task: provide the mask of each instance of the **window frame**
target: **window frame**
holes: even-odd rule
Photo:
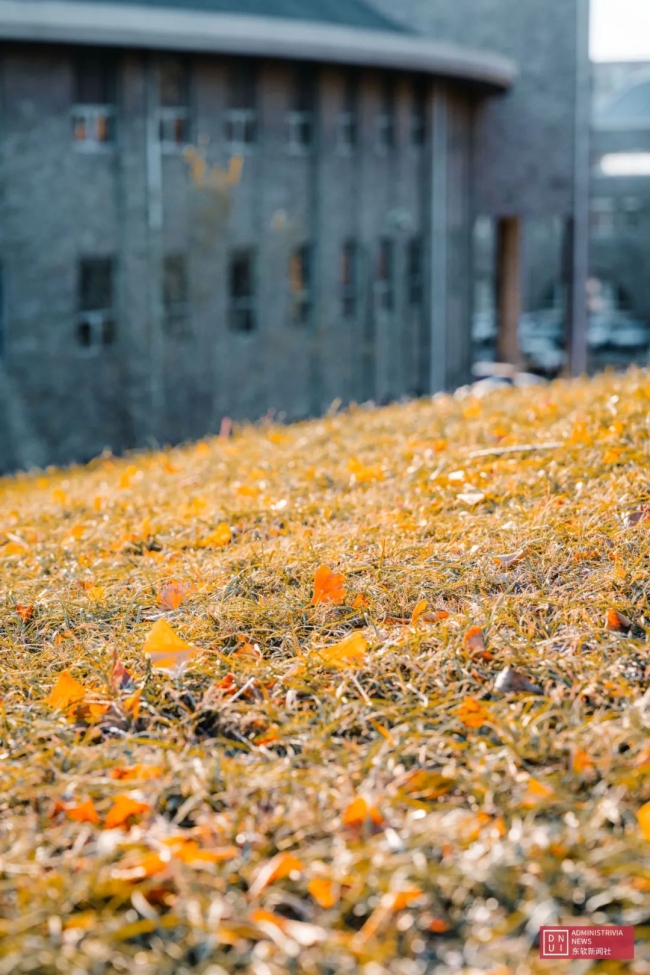
[[[158,81],[160,101],[157,110],[157,127],[159,143],[163,152],[167,154],[182,153],[192,140],[192,82],[190,60],[184,55],[166,55],[158,62]],[[171,64],[173,60],[180,69],[180,96],[177,104],[167,103],[163,100],[165,86],[163,76],[165,66]],[[180,123],[184,132],[184,139],[168,139],[165,134],[165,127],[169,125],[173,126]]]
[[[290,257],[289,269],[290,319],[292,324],[302,327],[307,327],[311,324],[313,309],[313,268],[314,248],[309,242],[305,242],[293,251]],[[300,262],[300,281],[301,287],[295,287],[297,276],[294,277],[295,262]]]
[[[377,305],[380,310],[387,313],[394,313],[396,306],[396,243],[394,239],[384,236],[379,240],[377,254],[377,263],[375,287],[375,293]]]
[[[115,307],[115,288],[117,268],[117,260],[112,256],[83,256],[78,258],[77,265],[77,305],[76,324],[77,348],[78,354],[89,356],[98,355],[101,350],[117,344],[117,333]],[[98,264],[103,263],[108,264],[109,276],[110,302],[103,307],[83,307],[83,267],[92,263]],[[87,328],[91,340],[87,344],[81,341],[79,331],[83,328]]]
[[[243,60],[231,62],[228,84],[228,103],[224,116],[224,137],[230,155],[239,156],[254,154],[259,143],[260,127],[259,96],[259,66],[256,61]]]
[[[72,140],[75,150],[87,153],[96,153],[113,152],[117,144],[117,82],[118,66],[117,59],[109,53],[100,52],[95,55],[88,50],[77,55],[74,64],[74,99],[70,109],[70,115],[72,126]],[[82,98],[83,79],[82,74],[85,68],[90,62],[90,58],[96,56],[103,70],[103,85],[106,89],[106,95],[112,97],[112,101],[87,101]],[[100,124],[106,126],[107,137],[103,139],[99,133]],[[79,125],[84,127],[83,137],[78,137]],[[95,129],[95,137],[88,135],[88,129]]]
[[[165,334],[170,338],[185,339],[191,335],[191,312],[189,266],[187,254],[182,252],[174,252],[163,255],[163,314]],[[179,298],[170,298],[168,294],[168,269],[173,262],[177,262],[182,270],[180,276],[183,282],[183,295]]]
[[[360,139],[360,103],[359,80],[357,75],[349,70],[345,76],[345,86],[343,100],[343,106],[338,116],[337,125],[337,148],[340,155],[351,156],[359,151]]]
[[[354,238],[348,238],[343,243],[340,250],[340,262],[339,285],[342,318],[347,321],[356,319],[359,312],[360,282],[360,249],[358,241]],[[344,273],[347,267],[348,273]]]
[[[238,247],[230,251],[227,272],[228,277],[227,282],[228,308],[227,318],[229,331],[241,335],[250,335],[258,331],[257,302],[257,255],[254,247]],[[250,282],[248,294],[234,294],[234,273],[235,263],[245,257],[249,264],[247,275]],[[250,324],[247,328],[235,324],[236,316],[249,315]]]
[[[382,156],[387,156],[395,152],[397,148],[397,103],[395,79],[385,78],[382,86],[381,101],[375,121],[375,142],[376,152]]]

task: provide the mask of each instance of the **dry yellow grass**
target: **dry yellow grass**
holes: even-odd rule
[[[0,730],[0,973],[144,973],[332,973],[525,972],[541,970],[534,941],[540,924],[572,919],[638,925],[637,962],[603,970],[649,972],[650,868],[649,626],[650,482],[650,376],[638,372],[579,383],[438,399],[378,410],[357,409],[308,424],[237,429],[234,438],[0,482],[1,697]],[[151,665],[182,660],[185,667],[169,673]]]

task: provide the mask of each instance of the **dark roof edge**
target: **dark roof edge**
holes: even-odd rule
[[[56,42],[249,55],[407,70],[460,79],[504,89],[509,87],[518,73],[515,63],[500,56],[422,37],[384,31],[344,27],[317,22],[193,11],[68,0],[0,0],[0,39],[39,42]]]

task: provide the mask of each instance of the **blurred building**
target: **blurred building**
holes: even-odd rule
[[[527,221],[554,219],[562,234],[562,278],[577,356],[581,346],[580,302],[570,296],[584,292],[586,228],[586,0],[404,0],[399,6],[380,0],[186,0],[0,0],[2,126],[0,132],[0,468],[88,458],[99,451],[181,440],[217,430],[223,416],[254,419],[271,411],[292,419],[318,413],[335,399],[383,401],[452,387],[469,379],[472,355],[473,238],[482,218],[495,232],[494,296],[504,356],[512,355],[528,270],[523,231]]]
[[[636,63],[600,63],[593,66],[592,196],[591,209],[589,302],[590,308],[589,346],[594,364],[612,363],[647,362],[650,349],[650,64]]]

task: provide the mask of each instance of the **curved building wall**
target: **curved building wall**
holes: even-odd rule
[[[309,148],[288,146],[289,112],[296,107],[296,65],[278,61],[253,62],[258,138],[235,162],[224,135],[231,98],[231,59],[204,55],[188,56],[189,82],[183,120],[193,154],[160,141],[162,55],[137,51],[115,52],[114,141],[95,145],[73,140],[77,49],[7,44],[2,57],[2,126],[0,176],[0,257],[3,297],[0,361],[0,468],[86,459],[107,447],[117,450],[154,442],[176,442],[217,430],[223,416],[253,420],[271,410],[290,419],[319,413],[334,401],[389,400],[467,381],[469,368],[469,259],[473,96],[459,84],[439,84],[407,74],[324,66],[314,68],[314,142]],[[342,119],[352,100],[358,107],[358,146],[348,152],[342,144]],[[395,144],[382,147],[378,136],[392,110]],[[425,126],[422,144],[412,134],[418,124]],[[99,308],[104,302],[110,276],[110,309]]]

